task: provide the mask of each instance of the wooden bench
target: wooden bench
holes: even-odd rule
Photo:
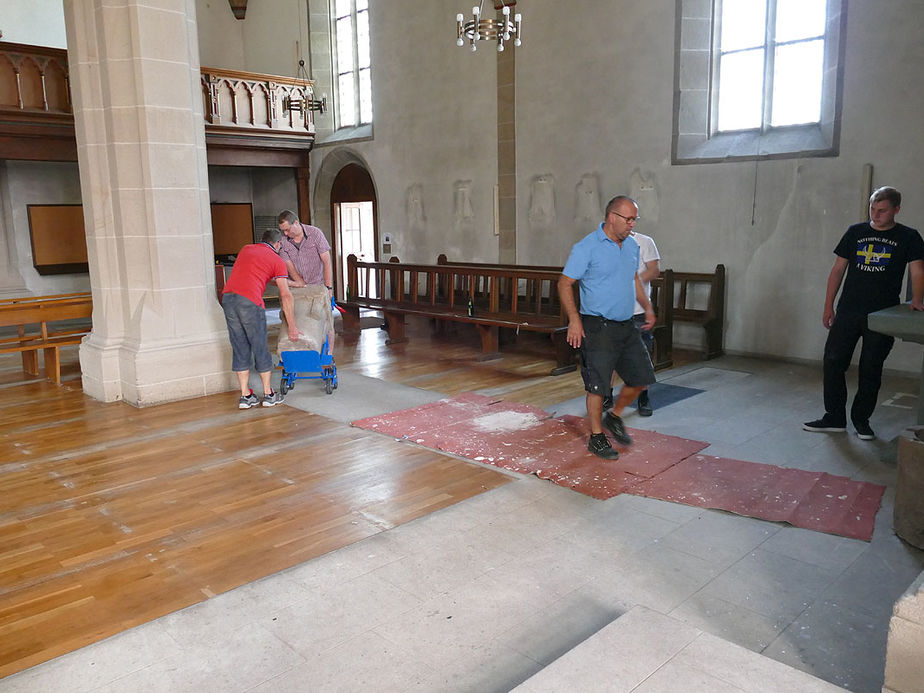
[[[652,361],[655,369],[659,370],[672,367],[673,321],[674,272],[668,268],[651,281],[651,302],[656,315],[656,323],[651,332],[654,338]],[[445,254],[440,254],[437,259],[437,265],[452,265],[464,267],[516,268],[543,271],[561,272],[563,268],[559,266],[488,264],[461,262],[450,262]],[[397,262],[397,257],[390,260]]]
[[[89,292],[57,295],[0,299],[0,328],[17,327],[17,335],[9,337],[0,337],[0,353],[21,353],[24,373],[38,375],[38,351],[43,350],[46,377],[57,384],[61,383],[59,347],[79,344],[83,338],[90,330],[90,324],[75,326],[54,325],[66,321],[89,320],[92,315],[92,300]]]
[[[705,342],[702,355],[704,360],[718,357],[724,355],[725,268],[724,264],[718,264],[714,273],[697,273],[672,271],[673,281],[667,280],[667,269],[661,275],[662,282],[658,286],[659,292],[667,284],[673,285],[672,317],[673,322],[693,323],[702,327],[705,331]],[[655,291],[653,282],[653,302]]]
[[[405,317],[411,314],[441,321],[475,325],[480,335],[483,358],[499,355],[499,329],[523,330],[548,334],[554,350],[557,365],[551,372],[555,375],[576,370],[575,353],[567,342],[567,321],[558,298],[557,285],[560,272],[475,265],[424,265],[395,262],[381,263],[359,262],[354,255],[349,255],[347,273],[348,300],[338,303],[344,310],[344,330],[351,331],[359,330],[359,312],[361,308],[381,310],[385,316],[389,335],[388,345],[405,341]],[[473,314],[469,315],[469,300]]]

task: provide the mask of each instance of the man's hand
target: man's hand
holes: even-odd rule
[[[826,307],[823,314],[823,324],[826,329],[830,329],[834,321],[835,313],[833,309]],[[924,307],[921,308],[924,309]]]
[[[656,316],[652,310],[645,310],[645,322],[642,326],[642,330],[649,331],[655,326],[656,320]]]
[[[910,304],[911,309],[917,311],[924,311],[924,301],[915,301],[913,300]]]
[[[292,325],[288,325],[288,329],[287,330],[289,339],[292,341],[299,341],[301,336],[296,326]]]
[[[569,345],[576,349],[580,348],[585,334],[583,328],[582,322],[579,317],[577,319],[569,321],[567,336],[567,341]]]

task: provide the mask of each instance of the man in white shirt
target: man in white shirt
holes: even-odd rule
[[[633,230],[631,234],[638,244],[640,249],[638,275],[643,287],[645,295],[650,297],[651,293],[650,281],[660,275],[660,256],[654,240],[650,237]],[[646,387],[639,395],[637,401],[637,409],[640,416],[651,416],[653,412]],[[640,330],[642,340],[649,354],[652,354],[654,337],[650,330]],[[633,320],[640,326],[645,323],[644,308],[636,301]]]

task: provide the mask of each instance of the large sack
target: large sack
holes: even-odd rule
[[[333,347],[334,331],[330,295],[325,286],[317,285],[290,289],[294,302],[294,315],[297,328],[300,334],[300,339],[296,341],[289,340],[287,322],[283,311],[279,310],[281,321],[277,345],[277,356],[284,351],[293,351],[310,350],[320,352],[326,336],[330,337],[331,348]]]

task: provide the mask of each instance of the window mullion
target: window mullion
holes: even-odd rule
[[[354,107],[356,115],[356,124],[359,125],[362,121],[361,107],[360,84],[359,37],[358,33],[359,27],[359,19],[355,0],[351,0],[354,18],[353,23],[354,86]]]
[[[766,133],[769,129],[772,111],[773,80],[776,48],[775,38],[776,18],[776,0],[768,0],[765,31],[766,35],[764,57],[764,81],[761,132]]]

